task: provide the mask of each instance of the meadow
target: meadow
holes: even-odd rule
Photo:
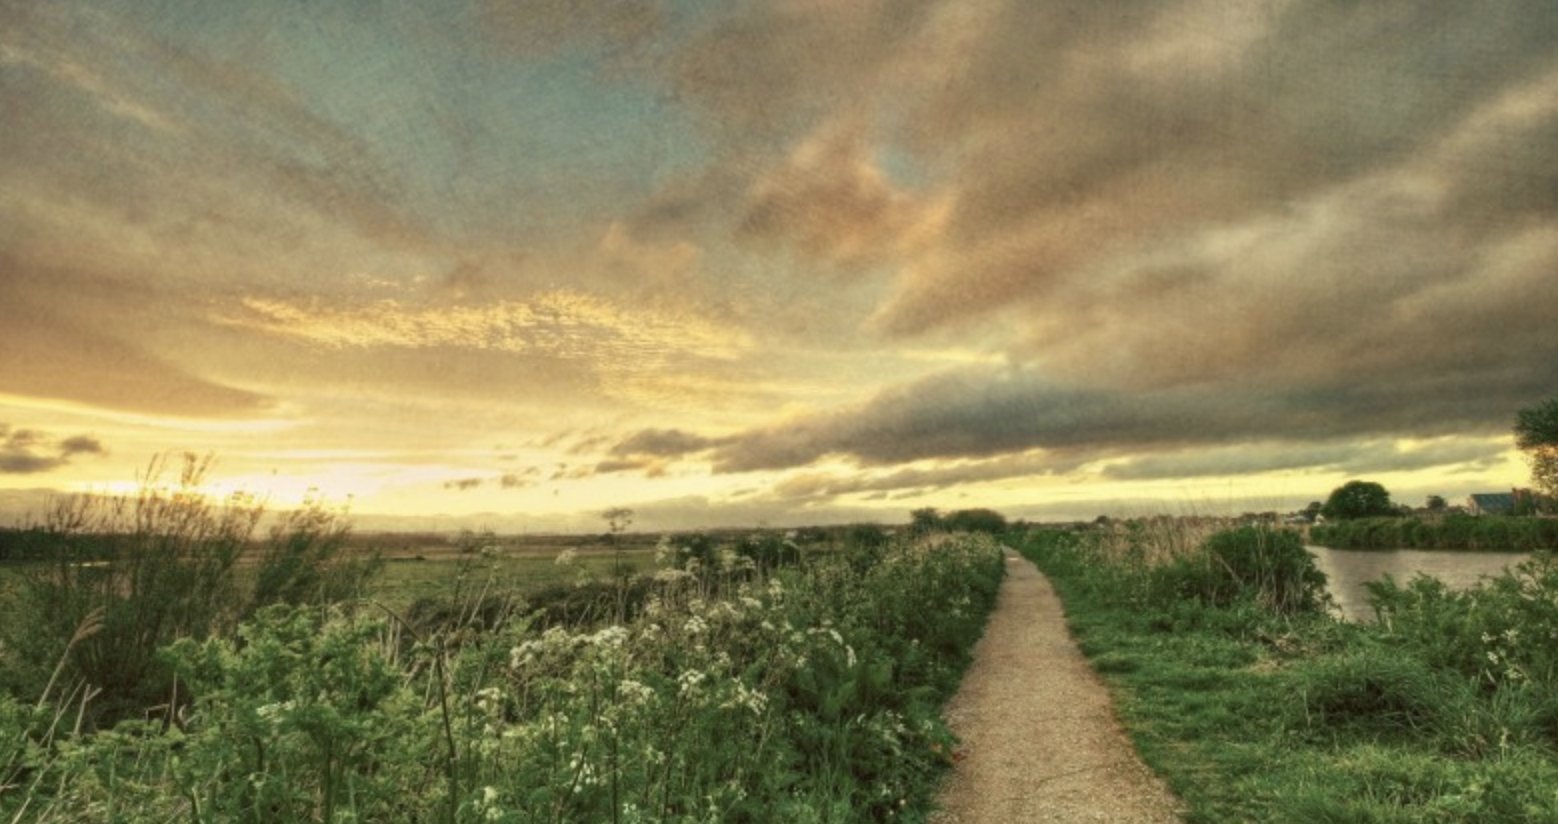
[[[854,530],[836,541],[804,542],[781,534],[661,537],[653,547],[569,545],[555,555],[483,537],[443,553],[407,546],[370,558],[355,550],[341,516],[317,507],[283,519],[266,535],[255,535],[256,511],[245,501],[217,504],[185,492],[150,490],[114,506],[91,504],[44,527],[53,557],[14,569],[0,642],[7,682],[0,696],[0,821],[77,822],[862,821],[923,819],[954,747],[939,710],[956,686],[1004,572],[999,546],[986,535],[887,536],[879,530]]]
[[[1037,529],[1021,547],[1051,578],[1065,601],[1068,620],[1083,650],[1114,692],[1119,713],[1145,759],[1187,803],[1191,822],[1558,822],[1558,564],[1545,554],[1468,591],[1452,591],[1431,578],[1380,582],[1371,593],[1379,621],[1366,624],[1340,622],[1327,611],[1324,583],[1295,533],[1250,527],[1208,535],[1174,520],[1162,519],[1091,529]]]

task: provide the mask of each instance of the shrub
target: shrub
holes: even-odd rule
[[[407,821],[790,821],[882,820],[922,810],[952,749],[938,706],[951,693],[995,595],[1004,565],[999,547],[986,538],[964,538],[887,546],[879,563],[863,570],[835,555],[737,587],[723,601],[698,597],[700,582],[687,573],[665,576],[635,621],[593,628],[535,627],[518,620],[479,633],[466,626],[397,643],[395,628],[376,615],[280,606],[261,610],[239,628],[237,639],[183,640],[165,658],[199,696],[176,730],[130,725],[69,741],[68,756],[26,752],[35,782],[9,796],[0,788],[0,821],[24,810],[38,820]],[[0,702],[0,734],[33,721],[18,705]]]
[[[1316,567],[1296,532],[1259,527],[1245,527],[1214,534],[1208,538],[1198,553],[1181,557],[1153,572],[1153,589],[1162,598],[1192,598],[1211,606],[1226,606],[1242,600],[1252,601],[1273,612],[1285,615],[1319,610],[1325,602],[1325,576]]]
[[[373,563],[350,561],[341,556],[346,529],[339,516],[313,503],[280,519],[252,570],[239,567],[263,513],[261,504],[239,493],[217,504],[198,491],[210,462],[187,454],[176,485],[159,485],[162,461],[153,461],[137,494],[123,497],[80,496],[60,501],[41,529],[44,559],[19,571],[9,614],[0,625],[0,654],[10,678],[9,688],[25,699],[41,695],[50,683],[84,685],[98,695],[87,714],[89,722],[109,723],[175,699],[171,673],[155,652],[178,637],[202,638],[227,631],[264,604],[313,602],[347,595],[373,571]]]

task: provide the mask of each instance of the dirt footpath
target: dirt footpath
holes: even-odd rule
[[[1140,760],[1115,718],[1109,695],[1068,634],[1060,602],[1049,583],[1030,562],[1008,550],[1007,575],[984,635],[975,648],[973,663],[947,710],[948,723],[961,740],[962,756],[937,799],[941,810],[929,819],[935,824],[1016,824],[1020,822],[1178,822],[1179,801]]]

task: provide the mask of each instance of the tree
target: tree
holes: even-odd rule
[[[1443,512],[1447,507],[1447,503],[1446,499],[1439,495],[1428,495],[1425,504],[1427,510],[1436,513]]]
[[[958,510],[945,517],[945,526],[949,531],[970,532],[984,532],[994,535],[1005,531],[1007,524],[1005,517],[996,511],[986,508]]]
[[[1558,496],[1558,396],[1518,411],[1514,430],[1516,446],[1525,453],[1531,465],[1533,484],[1548,496]]]
[[[1329,520],[1343,520],[1356,518],[1390,516],[1395,513],[1388,491],[1379,483],[1364,481],[1350,481],[1332,491],[1322,509],[1322,514]]]
[[[944,530],[945,526],[942,517],[935,508],[927,507],[911,511],[910,532],[915,535],[924,535],[931,532]]]
[[[1318,501],[1312,501],[1300,512],[1310,523],[1314,523],[1323,512],[1324,506],[1322,502]]]

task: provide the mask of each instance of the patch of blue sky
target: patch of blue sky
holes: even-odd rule
[[[299,102],[313,114],[352,135],[369,155],[367,166],[387,173],[400,206],[430,228],[456,236],[552,236],[606,215],[649,194],[664,179],[695,167],[706,155],[707,143],[652,78],[603,69],[600,54],[564,49],[544,59],[525,59],[455,36],[472,25],[444,7],[437,12],[410,6],[388,10],[351,4],[310,7],[249,5],[240,13],[211,11],[213,5],[160,3],[141,8],[151,27],[173,42],[271,76],[299,96]],[[310,148],[301,142],[289,150],[306,154]]]

